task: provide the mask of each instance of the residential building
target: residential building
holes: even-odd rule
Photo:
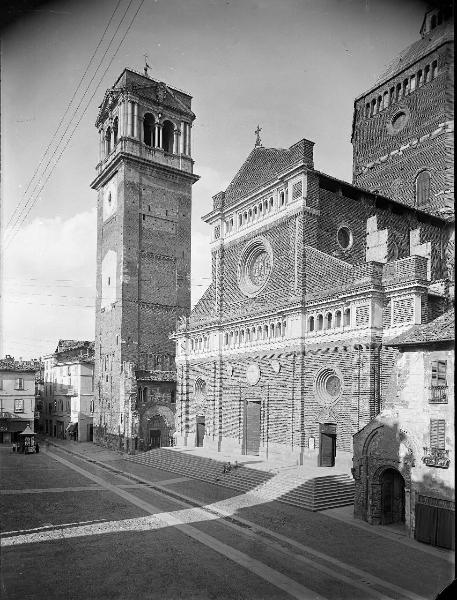
[[[57,347],[54,353],[47,355],[43,358],[44,365],[43,392],[41,398],[40,429],[44,434],[60,439],[70,439],[82,441],[93,441],[94,382],[94,341],[59,340]]]
[[[405,523],[409,535],[423,542],[448,548],[454,548],[455,488],[454,383],[455,327],[454,308],[425,325],[417,325],[392,340],[387,344],[400,350],[390,373],[386,375],[386,392],[380,414],[354,436],[354,464],[353,473],[356,485],[354,516],[374,524]]]
[[[0,443],[8,444],[17,443],[19,434],[29,426],[33,432],[36,413],[35,409],[36,401],[36,376],[40,369],[40,362],[36,360],[28,361],[16,360],[11,356],[7,355],[4,359],[0,359]]]

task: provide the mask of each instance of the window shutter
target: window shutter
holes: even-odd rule
[[[445,447],[445,419],[440,419],[436,420],[430,420],[430,447],[444,449]]]
[[[432,361],[431,366],[432,374],[432,378],[431,380],[432,386],[446,386],[446,381],[447,361]]]

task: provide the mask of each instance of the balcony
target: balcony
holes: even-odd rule
[[[426,466],[440,468],[449,468],[450,463],[449,454],[449,450],[440,448],[433,448],[424,447],[424,455],[422,461]]]
[[[439,386],[429,386],[429,398],[428,402],[431,404],[448,404],[447,391],[447,386],[443,385]]]
[[[161,148],[148,146],[140,141],[132,138],[123,137],[119,140],[114,148],[109,155],[103,158],[96,168],[98,175],[113,161],[115,157],[121,153],[129,154],[167,166],[184,171],[191,174],[193,171],[193,161],[191,157],[183,154],[174,154],[166,152]]]

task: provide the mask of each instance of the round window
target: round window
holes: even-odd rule
[[[260,238],[254,240],[246,246],[242,253],[239,264],[238,273],[238,281],[240,288],[245,295],[252,297],[258,294],[264,287],[269,279],[272,268],[272,250],[270,245],[266,239]]]
[[[340,398],[342,391],[342,378],[339,372],[334,369],[328,368],[323,368],[318,374],[315,381],[315,385],[316,395],[320,402],[324,404],[332,404]]]
[[[405,107],[395,113],[387,124],[387,129],[390,134],[396,134],[403,130],[409,120],[409,110]]]
[[[195,387],[194,385],[195,393],[195,397],[197,400],[201,400],[205,399],[206,395],[206,381],[198,377],[195,381]]]
[[[337,235],[337,239],[338,243],[342,249],[347,249],[351,247],[352,245],[353,240],[352,233],[349,228],[344,226],[339,229]]]

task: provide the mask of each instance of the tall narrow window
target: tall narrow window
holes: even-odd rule
[[[419,70],[417,74],[417,86],[420,87],[422,86],[423,82],[423,74],[422,70]]]
[[[427,65],[424,70],[425,78],[425,83],[428,83],[430,80],[430,67],[431,66]]]
[[[143,120],[143,140],[146,145],[150,147],[154,145],[154,126],[155,122],[154,117],[151,113],[146,113]]]
[[[118,141],[118,118],[117,116],[114,120],[113,125],[113,142],[114,146],[116,146]]]
[[[430,448],[445,449],[445,429],[446,423],[444,419],[430,419]]]
[[[415,75],[412,75],[410,79],[410,90],[411,92],[415,90],[416,86],[416,79]]]
[[[446,381],[447,361],[434,360],[431,364],[432,368],[432,372],[431,385],[434,386],[446,386]]]
[[[173,153],[173,148],[174,126],[170,121],[166,120],[163,125],[162,132],[162,146],[165,152],[169,153]]]
[[[435,61],[432,63],[431,72],[431,78],[434,79],[437,77],[438,73],[438,68],[437,61]]]
[[[416,206],[419,207],[426,205],[429,202],[431,177],[428,171],[424,170],[419,173],[416,178],[415,183],[415,194]]]
[[[24,379],[22,378],[17,378],[16,383],[16,389],[19,390],[24,390]]]

